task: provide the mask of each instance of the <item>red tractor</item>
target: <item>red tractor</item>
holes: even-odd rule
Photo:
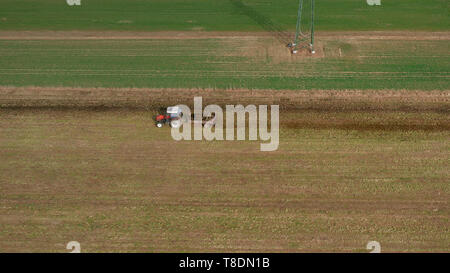
[[[156,126],[159,128],[163,127],[164,124],[170,123],[170,116],[168,115],[164,115],[160,114],[155,117]]]
[[[170,124],[171,127],[173,127],[177,128],[181,126],[181,112],[179,108],[180,107],[168,107],[166,113],[164,114],[160,114],[155,117],[155,122],[157,127],[159,128],[163,127],[164,124]]]
[[[206,127],[210,128],[215,126],[216,122],[216,118],[215,113],[208,116],[203,116],[201,120],[194,119],[194,113],[189,117],[184,116],[179,107],[175,106],[176,107],[168,107],[165,114],[160,114],[155,117],[155,122],[157,127],[160,128],[164,126],[165,124],[169,124],[172,128],[180,128],[183,123],[191,124],[189,123],[197,124],[201,124]]]

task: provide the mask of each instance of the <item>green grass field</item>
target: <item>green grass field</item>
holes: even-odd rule
[[[169,30],[244,31],[263,31],[272,23],[282,28],[291,30],[295,28],[297,1],[291,0],[279,0],[275,1],[259,0],[169,0],[82,0],[82,5],[78,7],[68,6],[64,0],[2,0],[2,7],[0,11],[0,30],[133,30],[146,31]],[[445,0],[383,0],[381,6],[373,7],[367,5],[365,0],[322,0],[317,3],[317,30],[449,30],[450,26],[449,9],[449,2]],[[269,20],[268,24],[256,24],[254,18],[265,18]]]
[[[305,89],[386,89],[445,90],[450,88],[450,45],[448,41],[430,40],[412,42],[408,40],[373,40],[367,39],[349,40],[330,38],[320,40],[324,56],[320,58],[291,57],[288,50],[272,38],[239,37],[218,39],[146,40],[22,40],[5,40],[0,43],[0,85],[25,86],[119,87],[193,88]]]
[[[363,38],[352,39],[352,36],[330,38],[318,36],[318,48],[323,58],[293,58],[283,46],[293,39],[293,34],[284,32],[295,27],[296,1],[281,0],[274,3],[268,1],[213,0],[165,1],[83,1],[81,6],[69,6],[63,1],[46,0],[38,1],[20,1],[6,1],[0,13],[0,30],[71,30],[174,31],[263,31],[271,33],[273,38],[248,35],[231,38],[173,39],[170,34],[164,39],[136,40],[101,40],[65,40],[71,35],[55,40],[27,40],[27,35],[20,40],[7,40],[8,33],[0,45],[0,85],[24,86],[121,87],[187,88],[312,89],[435,89],[444,90],[449,88],[450,45],[447,38],[441,40],[424,38],[425,33],[409,34],[399,40],[395,38],[378,40],[376,34]],[[449,31],[448,1],[403,0],[383,1],[381,7],[368,6],[364,0],[324,1],[317,3],[316,30],[353,30],[420,30]],[[134,38],[141,38],[137,32]]]

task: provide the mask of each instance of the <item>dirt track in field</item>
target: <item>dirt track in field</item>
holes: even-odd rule
[[[374,90],[351,90],[343,91],[325,90],[299,91],[285,90],[206,90],[184,89],[127,89],[93,88],[0,87],[0,108],[16,110],[23,109],[91,110],[102,111],[114,109],[135,110],[146,110],[152,113],[171,105],[186,104],[193,108],[193,98],[200,95],[203,100],[203,106],[217,104],[223,107],[228,104],[235,105],[279,105],[282,112],[281,125],[288,128],[331,129],[370,131],[397,131],[412,130],[435,131],[450,131],[450,91],[438,91]]]
[[[211,38],[218,39],[222,38],[226,39],[236,37],[269,37],[274,35],[267,32],[221,32],[187,31],[183,32],[177,31],[152,32],[106,31],[0,31],[0,40],[57,40],[61,39],[68,40],[85,40],[108,39],[200,39]],[[399,31],[367,31],[363,32],[351,31],[344,31],[342,32],[317,32],[315,36],[319,39],[335,38],[350,39],[363,39],[386,40],[450,40],[450,32],[421,32]]]
[[[58,87],[0,87],[0,107],[7,108],[36,107],[81,108],[100,108],[158,109],[168,105],[183,104],[192,105],[194,96],[201,96],[204,104],[216,104],[220,105],[233,104],[264,104],[268,105],[277,104],[281,109],[294,110],[343,111],[363,110],[368,111],[383,111],[388,110],[450,112],[450,90],[444,91],[379,90],[246,90],[180,89],[115,88],[80,88]]]

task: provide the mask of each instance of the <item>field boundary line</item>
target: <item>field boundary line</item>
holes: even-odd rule
[[[239,32],[225,31],[221,32],[213,31],[209,32],[205,31],[164,31],[146,32],[124,31],[0,31],[0,40],[113,40],[128,39],[132,40],[141,39],[165,39],[169,40],[196,39],[223,39],[238,38],[242,39],[249,38],[256,38],[273,37],[271,33],[267,32]],[[318,39],[325,39],[329,38],[382,40],[450,40],[450,31],[442,32],[429,32],[421,31],[417,32],[407,31],[337,31],[333,32],[317,32],[316,35]]]

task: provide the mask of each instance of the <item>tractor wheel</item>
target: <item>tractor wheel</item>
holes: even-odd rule
[[[181,121],[180,119],[175,119],[177,120],[173,120],[170,122],[170,126],[173,128],[177,128],[181,127],[182,122]]]

